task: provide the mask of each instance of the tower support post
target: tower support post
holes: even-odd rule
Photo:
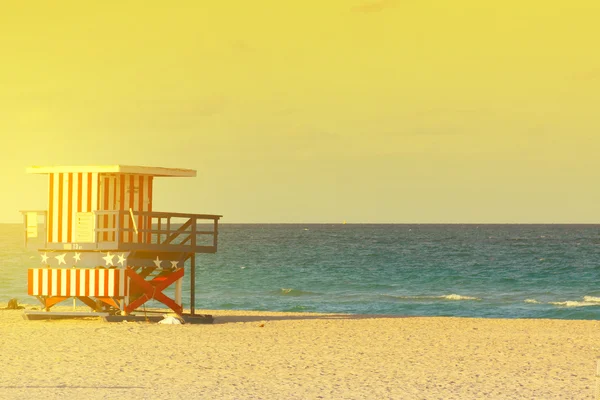
[[[190,267],[191,271],[190,272],[190,313],[192,316],[195,315],[195,288],[196,284],[195,279],[195,254],[192,254],[190,261],[191,266]]]

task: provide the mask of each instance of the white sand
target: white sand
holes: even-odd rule
[[[449,318],[380,318],[356,316],[203,310],[217,317],[213,325],[166,325],[143,323],[105,323],[100,320],[25,321],[21,311],[0,311],[0,352],[2,359],[0,374],[0,399],[195,399],[199,398],[252,399],[322,398],[331,399],[590,399],[594,399],[596,360],[600,355],[600,321],[512,320]]]

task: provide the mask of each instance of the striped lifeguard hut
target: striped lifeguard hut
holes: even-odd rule
[[[43,211],[23,211],[25,226],[25,242],[27,247],[38,250],[40,267],[28,269],[28,294],[36,297],[47,312],[56,304],[70,298],[75,298],[97,311],[127,316],[150,300],[156,300],[183,317],[182,284],[185,269],[190,268],[190,314],[195,316],[195,254],[200,253],[215,253],[217,249],[219,215],[158,212],[153,209],[154,180],[161,177],[196,177],[195,170],[141,166],[110,165],[106,166],[60,166],[27,168],[27,173],[48,175],[48,209]],[[167,295],[164,290],[173,285],[173,294]]]

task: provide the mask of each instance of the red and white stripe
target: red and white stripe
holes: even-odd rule
[[[152,211],[152,200],[153,176],[132,174],[120,174],[118,175],[100,174],[100,199],[99,210],[116,211],[128,211],[130,208],[134,211]],[[125,229],[130,229],[122,239],[125,242],[142,242],[142,233],[135,234],[133,230],[133,225],[131,221],[131,217],[127,216],[120,221],[121,226]],[[104,216],[99,223],[101,227],[108,228],[112,228],[116,226],[116,217]],[[137,229],[143,229],[147,224],[142,216],[136,216]],[[100,239],[106,241],[114,241],[115,239],[113,234],[106,232]]]
[[[48,220],[48,242],[53,243],[67,243],[72,242],[75,236],[76,222],[76,216],[78,212],[90,212],[97,209],[98,185],[98,173],[49,173],[49,197]]]
[[[125,283],[125,269],[103,269],[65,268],[61,269],[51,268],[36,268],[28,270],[28,294],[34,296],[50,296],[73,297],[79,296],[104,297],[122,297],[126,296],[127,291]]]
[[[126,210],[141,211],[152,211],[153,175],[128,174],[90,173],[66,172],[61,173],[49,173],[48,241],[50,243],[71,243],[75,241],[75,233],[77,225],[77,213],[81,212]],[[116,226],[116,216],[106,216],[99,221],[99,228],[112,228]],[[124,242],[142,242],[142,233],[135,235],[132,231],[122,238]],[[139,215],[136,221],[139,230],[145,227],[150,222]],[[99,239],[106,241],[115,241],[114,234],[106,232]],[[121,221],[121,226],[125,228],[132,227],[130,218],[125,218]]]

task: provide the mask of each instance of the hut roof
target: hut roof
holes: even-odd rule
[[[36,174],[65,173],[94,173],[133,174],[149,175],[159,177],[196,177],[196,171],[191,169],[168,168],[160,167],[140,166],[118,165],[95,165],[93,166],[34,166],[27,168],[27,173]]]

